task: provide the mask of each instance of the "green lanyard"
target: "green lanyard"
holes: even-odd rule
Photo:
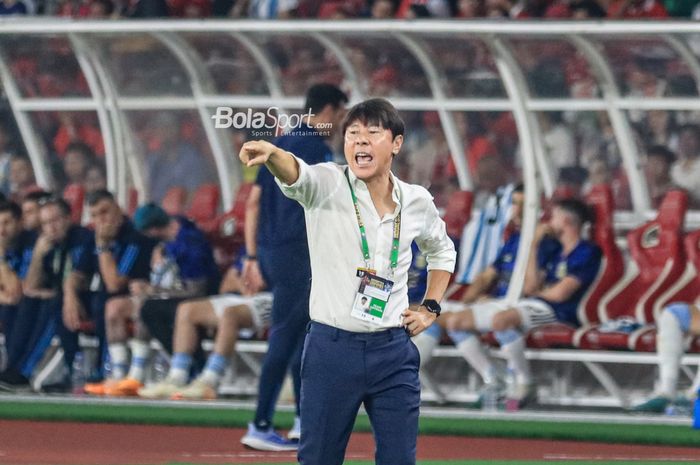
[[[369,267],[370,256],[365,227],[360,214],[357,198],[352,187],[349,177],[347,168],[344,173],[350,190],[361,238],[361,244],[366,266],[368,269]],[[401,218],[401,212],[399,211],[394,220],[393,229],[393,236],[390,257],[390,267],[392,271],[396,269],[398,265],[399,246]]]

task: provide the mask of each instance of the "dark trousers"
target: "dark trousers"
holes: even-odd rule
[[[61,322],[61,302],[58,298],[50,299],[43,299],[24,297],[19,303],[15,320],[12,331],[8,336],[6,343],[8,357],[7,364],[7,370],[18,371],[28,379],[49,346]]]
[[[374,333],[353,333],[312,321],[305,340],[302,366],[301,423],[301,439],[298,458],[301,465],[339,465],[343,464],[346,447],[360,406],[364,404],[371,423],[376,443],[375,465],[415,465],[420,395],[418,350],[402,327]]]
[[[89,318],[94,324],[94,333],[98,340],[98,364],[91,373],[86,373],[91,380],[101,379],[104,375],[104,361],[107,356],[107,351],[105,321],[105,306],[108,295],[103,292],[86,292],[79,295],[80,300]],[[64,360],[68,368],[69,372],[72,372],[72,366],[75,355],[80,349],[79,342],[79,331],[71,331],[62,324],[62,314],[61,317],[61,324],[58,325],[58,332],[61,340],[61,344],[64,351]],[[62,303],[62,295],[60,298]]]
[[[299,416],[299,403],[301,384],[300,372],[302,347],[306,329],[309,319],[309,297],[311,273],[307,242],[302,242],[274,248],[259,248],[258,255],[263,276],[273,294],[273,303],[271,313],[271,325],[268,338],[268,350],[264,359],[259,382],[258,400],[255,418],[255,424],[259,426],[271,425],[275,407],[287,370],[291,371],[294,384],[296,411]]]
[[[180,298],[170,298],[168,299],[149,299],[145,301],[140,311],[141,319],[148,330],[151,336],[159,341],[168,354],[173,354],[173,337],[175,325],[177,308],[179,304],[188,299]],[[206,355],[201,347],[201,344],[197,344],[197,347],[193,355],[192,373],[198,373],[202,368],[206,360]],[[199,334],[200,340],[206,336],[206,331],[200,329]]]
[[[4,333],[6,340],[12,332],[18,309],[18,305],[0,305],[0,330]]]

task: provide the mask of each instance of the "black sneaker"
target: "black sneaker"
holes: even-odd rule
[[[72,392],[72,384],[68,381],[64,381],[66,380],[54,383],[41,386],[40,392],[50,394],[63,394]]]
[[[29,388],[29,380],[17,370],[11,368],[0,373],[0,390],[10,391],[14,391],[18,389]]]

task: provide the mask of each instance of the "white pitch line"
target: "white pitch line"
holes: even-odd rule
[[[586,460],[591,461],[601,460],[614,461],[622,461],[659,462],[698,462],[699,458],[697,457],[650,457],[628,456],[589,455],[550,454],[546,454],[542,457],[546,460],[571,460],[582,461]]]

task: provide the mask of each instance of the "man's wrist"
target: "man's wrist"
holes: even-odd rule
[[[107,252],[111,252],[111,251],[108,245],[96,245],[95,252],[99,255]]]
[[[421,303],[421,307],[425,307],[427,311],[435,315],[436,319],[440,315],[441,311],[441,307],[438,301],[433,299],[426,299]]]
[[[246,255],[244,258],[244,260],[249,261],[257,261],[258,258],[256,254],[249,254],[251,255]]]

